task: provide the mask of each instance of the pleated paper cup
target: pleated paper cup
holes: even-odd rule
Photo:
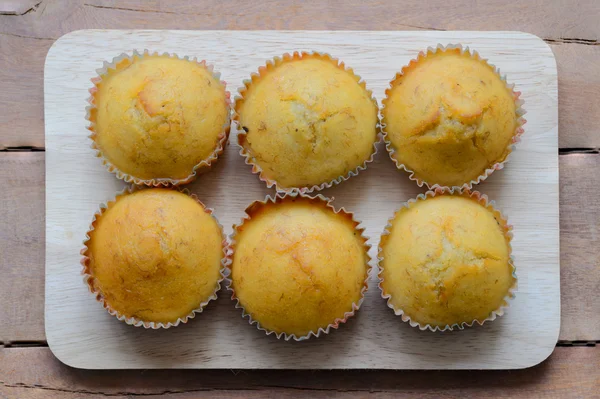
[[[511,94],[514,100],[516,109],[515,111],[516,125],[512,138],[507,147],[503,157],[487,167],[477,178],[465,182],[460,186],[469,189],[487,179],[493,172],[504,168],[521,137],[524,132],[523,125],[527,122],[523,117],[526,112],[522,107],[524,102],[520,97],[522,93],[514,90],[514,84],[507,83],[506,76],[501,74],[499,69],[490,63],[485,59],[481,58],[477,51],[472,51],[467,47],[463,48],[462,44],[450,44],[445,46],[441,44],[437,44],[435,48],[429,46],[426,52],[420,52],[417,58],[412,60],[397,73],[385,92],[385,97],[382,101],[381,113],[383,138],[388,153],[391,159],[395,164],[397,168],[409,173],[409,179],[415,181],[419,187],[426,185],[428,189],[432,189],[436,187],[450,187],[448,186],[426,181],[417,175],[419,174],[403,163],[398,158],[398,152],[403,151],[392,143],[386,130],[386,119],[382,110],[386,107],[391,92],[395,85],[402,77],[405,73],[414,68],[424,59],[430,55],[450,51],[459,50],[461,54],[467,54],[472,58],[490,67],[498,77],[505,84],[506,88]]]
[[[372,91],[367,89],[365,81],[359,76],[354,73],[353,69],[348,67],[341,61],[326,53],[301,51],[296,51],[267,61],[265,65],[260,67],[257,73],[252,73],[251,78],[243,81],[243,85],[238,91],[238,95],[234,98],[233,113],[233,120],[238,124],[238,143],[240,147],[240,155],[244,157],[246,164],[250,166],[253,174],[257,174],[260,180],[266,183],[268,188],[275,186],[276,191],[282,193],[289,193],[293,191],[299,191],[304,194],[329,188],[357,175],[361,171],[366,169],[368,164],[372,162],[377,152],[377,144],[382,138],[379,121],[379,117],[376,125],[377,135],[370,155],[362,164],[332,180],[300,187],[286,187],[267,175],[257,160],[247,140],[247,133],[240,121],[239,108],[245,100],[245,95],[251,86],[258,83],[271,71],[288,62],[303,59],[317,59],[326,60],[340,69],[349,73],[354,79],[368,94],[374,105],[378,108],[377,100],[373,96]]]
[[[234,225],[227,250],[227,277],[225,281],[226,286],[230,292],[236,308],[242,310],[242,318],[247,318],[250,325],[255,325],[258,330],[263,331],[268,335],[274,334],[277,339],[299,341],[303,341],[313,337],[318,337],[329,333],[331,329],[337,329],[340,325],[345,323],[357,312],[364,300],[365,294],[368,289],[368,280],[372,268],[368,252],[371,246],[367,243],[368,239],[364,234],[364,227],[358,227],[360,222],[355,219],[353,214],[342,208],[338,210],[331,204],[332,200],[320,194],[311,196],[296,191],[291,193],[278,193],[272,197],[268,195],[263,201],[255,201],[246,208],[246,215],[238,225]],[[336,214],[340,214],[352,222],[356,233],[360,235],[363,242],[363,248],[366,259],[366,268],[365,277],[358,301],[352,303],[352,308],[341,317],[337,318],[324,328],[319,328],[301,336],[284,332],[276,332],[263,327],[241,303],[236,293],[231,276],[232,266],[235,256],[237,242],[236,237],[245,224],[251,221],[256,214],[266,207],[292,201],[298,198],[303,198],[318,206],[325,208]]]
[[[379,287],[382,298],[387,301],[387,305],[398,316],[405,322],[409,323],[412,327],[416,327],[421,330],[442,331],[462,330],[467,327],[471,327],[475,324],[483,325],[486,322],[490,322],[503,315],[509,306],[509,302],[514,299],[517,288],[517,279],[511,243],[513,237],[512,230],[512,225],[508,224],[507,218],[497,209],[494,201],[490,201],[486,195],[476,191],[471,191],[465,188],[457,187],[450,188],[444,187],[435,187],[435,188],[404,203],[400,207],[388,221],[381,238],[378,250],[379,282]],[[392,303],[392,295],[383,288],[384,279],[383,272],[385,269],[385,259],[383,255],[383,246],[391,232],[393,222],[399,212],[410,207],[413,203],[442,195],[446,195],[461,196],[475,200],[491,212],[502,229],[505,238],[508,244],[509,258],[508,263],[512,270],[513,284],[509,289],[500,306],[492,311],[485,319],[476,319],[466,322],[456,323],[451,325],[439,326],[433,326],[429,324],[422,324],[412,319],[403,309],[395,307]]]
[[[164,53],[160,54],[158,52],[150,53],[147,49],[140,53],[135,49],[131,55],[124,53],[116,57],[110,62],[104,62],[103,66],[95,71],[99,75],[91,79],[93,86],[89,91],[91,95],[88,99],[89,104],[86,108],[86,120],[90,123],[87,129],[92,133],[88,136],[92,142],[91,147],[95,152],[96,157],[100,158],[103,164],[110,173],[114,173],[116,177],[128,183],[153,187],[163,187],[183,185],[194,181],[197,176],[209,170],[223,153],[229,136],[231,105],[230,94],[226,89],[226,82],[220,79],[220,73],[214,71],[214,67],[204,60],[198,61],[196,57],[192,58],[186,56],[180,57],[175,54]],[[209,156],[195,164],[187,177],[178,179],[159,177],[148,179],[131,175],[121,170],[109,160],[97,143],[96,139],[98,134],[96,124],[97,113],[96,102],[96,94],[104,79],[128,67],[137,59],[160,56],[184,60],[194,63],[206,69],[222,86],[225,93],[225,103],[227,110],[227,118],[218,137],[217,145]]]
[[[147,329],[165,329],[187,323],[203,310],[212,300],[216,300],[225,276],[227,257],[226,258],[227,238],[223,232],[223,228],[216,218],[213,213],[213,209],[206,207],[195,194],[191,193],[187,189],[171,188],[170,189],[186,194],[192,198],[201,205],[204,209],[216,222],[221,232],[222,239],[223,255],[221,259],[220,277],[217,281],[214,291],[207,299],[203,301],[187,315],[179,318],[174,322],[168,322],[166,323],[143,320],[135,317],[127,316],[111,306],[107,301],[103,293],[99,288],[90,266],[91,262],[88,244],[90,240],[90,235],[95,228],[99,219],[111,206],[115,204],[118,198],[123,196],[128,195],[140,190],[153,189],[133,186],[124,189],[116,194],[114,199],[106,203],[102,203],[93,216],[92,221],[83,241],[84,248],[81,251],[82,258],[81,260],[83,280],[89,290],[100,304],[107,310],[110,315],[115,316],[118,320],[130,325],[137,327],[143,327]]]

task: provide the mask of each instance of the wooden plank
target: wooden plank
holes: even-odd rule
[[[117,399],[142,395],[182,399],[197,397],[242,398],[268,397],[287,398],[300,396],[315,398],[357,398],[372,395],[382,399],[393,398],[403,395],[420,399],[447,397],[510,398],[597,398],[600,384],[600,347],[559,347],[549,359],[540,365],[529,369],[514,371],[394,371],[385,370],[365,371],[297,371],[165,370],[87,371],[70,368],[60,363],[47,348],[0,348],[0,396],[8,398],[47,398],[84,399],[112,397]]]
[[[137,0],[116,1],[110,0],[82,0],[63,2],[45,0],[40,2],[36,10],[19,17],[3,17],[0,21],[0,32],[31,36],[56,38],[71,31],[88,28],[125,29],[147,28],[162,29],[212,29],[336,30],[522,30],[544,38],[557,39],[593,40],[600,38],[600,28],[597,23],[600,12],[600,5],[594,0],[579,0],[576,6],[565,2],[556,2],[541,0],[513,3],[510,7],[493,0],[473,2],[469,0],[458,0],[450,5],[440,0],[429,2],[409,0],[396,5],[390,2],[349,0],[341,8],[338,3],[313,0],[298,2],[291,0],[278,1],[270,0],[261,2],[206,0],[200,8],[194,0],[177,0],[166,3]]]
[[[53,41],[29,39],[0,35],[0,88],[0,111],[0,150],[8,147],[29,146],[40,148],[44,146],[43,107],[43,65],[45,57]]]
[[[36,0],[3,0],[0,4],[0,15],[23,15],[30,12],[34,12],[37,8],[40,2]]]
[[[568,44],[552,44],[551,47],[557,60],[557,64],[559,80],[559,147],[564,148],[600,148],[600,103],[597,99],[600,92],[600,75],[597,70],[600,63],[600,45]]]
[[[41,341],[45,339],[44,324],[44,251],[45,246],[44,173],[44,152],[26,152],[12,153],[0,152],[0,228],[0,304],[0,341],[5,343],[15,341]]]
[[[0,153],[0,181],[5,189],[0,190],[0,220],[3,226],[0,230],[0,284],[0,299],[3,305],[0,309],[0,341],[44,341],[45,337],[43,320],[44,284],[44,153],[6,153]],[[600,298],[595,294],[600,286],[600,275],[597,268],[600,263],[600,249],[596,243],[600,234],[600,204],[594,200],[594,193],[599,183],[596,171],[600,170],[600,154],[569,154],[560,157],[561,207],[561,303],[562,311],[560,340],[600,340]]]
[[[59,359],[74,367],[93,368],[385,368],[397,369],[484,368],[527,368],[545,359],[554,349],[560,330],[558,157],[557,82],[554,58],[546,44],[533,35],[514,32],[304,32],[165,31],[157,32],[87,30],[73,33],[56,42],[47,58],[45,75],[46,171],[46,331],[49,344]],[[94,300],[74,269],[80,260],[81,243],[97,205],[113,195],[120,183],[91,154],[81,107],[96,66],[123,47],[134,48],[149,42],[172,49],[175,53],[208,54],[226,82],[239,82],[248,77],[246,70],[256,70],[270,54],[309,44],[337,55],[361,75],[376,98],[381,99],[396,64],[405,63],[430,43],[458,41],[473,45],[527,91],[522,95],[529,104],[528,131],[511,157],[509,166],[486,181],[481,190],[495,199],[516,227],[512,246],[519,277],[518,300],[512,301],[508,312],[499,321],[456,334],[444,335],[417,333],[399,321],[384,304],[376,287],[376,273],[371,274],[371,287],[356,318],[326,339],[316,339],[301,349],[293,345],[282,346],[248,326],[226,298],[215,302],[194,322],[156,336],[123,329]],[[335,207],[347,206],[364,225],[374,255],[384,225],[401,203],[422,191],[395,167],[383,150],[363,174],[323,193],[335,197]],[[232,224],[239,221],[246,206],[268,192],[244,164],[235,142],[236,131],[232,130],[231,142],[217,168],[188,187],[213,208],[228,235]],[[382,43],[395,43],[394,54]],[[186,356],[173,356],[174,350]]]
[[[40,147],[44,146],[42,77],[45,56],[53,41],[65,33],[84,28],[127,29],[296,29],[414,30],[423,29],[446,30],[520,30],[530,32],[547,39],[556,55],[559,71],[560,99],[560,147],[600,147],[600,127],[592,121],[600,120],[600,105],[593,94],[600,90],[600,78],[594,68],[600,61],[600,46],[595,46],[600,35],[600,2],[593,0],[581,1],[576,7],[567,2],[517,2],[508,7],[504,3],[490,0],[474,4],[468,0],[453,2],[450,8],[445,1],[429,2],[414,0],[397,4],[390,2],[351,0],[340,7],[333,3],[316,0],[297,2],[292,0],[263,2],[210,0],[202,3],[201,10],[193,0],[180,0],[163,3],[135,0],[116,3],[112,1],[75,1],[53,2],[45,0],[24,15],[0,15],[0,99],[0,148],[16,146],[31,146]]]
[[[598,197],[598,187],[600,187],[600,154],[570,154],[560,157],[560,195],[561,207],[560,211],[561,227],[561,309],[562,314],[560,339],[589,341],[600,340],[600,272],[600,201]]]

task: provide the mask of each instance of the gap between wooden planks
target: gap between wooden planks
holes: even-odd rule
[[[0,272],[2,276],[0,280],[0,342],[45,341],[44,322],[44,263],[45,225],[44,152],[5,152],[0,154],[0,180],[3,188],[0,192]],[[568,341],[589,341],[600,340],[600,296],[596,295],[600,287],[600,248],[597,244],[600,233],[600,202],[597,198],[597,188],[600,182],[600,154],[585,154],[573,153],[560,156],[561,270],[561,331],[558,339]]]
[[[315,398],[363,397],[373,393],[379,398],[392,398],[402,394],[420,398],[459,397],[497,398],[530,397],[563,398],[597,398],[600,384],[600,346],[590,347],[557,348],[548,360],[537,366],[525,370],[476,372],[468,371],[394,371],[382,370],[360,371],[314,371],[272,370],[250,371],[216,370],[140,370],[96,371],[74,369],[60,363],[47,348],[0,348],[0,396],[8,398],[49,398],[82,399],[106,397],[123,398],[140,395],[185,399],[203,396],[231,398],[266,397],[288,398],[300,395]]]
[[[124,29],[248,29],[417,30],[518,30],[530,32],[546,39],[557,59],[559,83],[559,147],[564,148],[600,148],[600,102],[596,101],[600,86],[600,75],[597,70],[600,60],[600,2],[593,0],[580,1],[577,6],[564,2],[517,2],[508,7],[503,2],[491,1],[474,2],[463,0],[449,3],[441,0],[429,1],[412,0],[398,4],[391,2],[351,0],[340,4],[315,0],[300,2],[291,0],[258,2],[207,0],[200,5],[192,0],[179,0],[160,3],[131,0],[120,2],[89,0],[54,2],[43,0],[15,10],[16,15],[0,15],[0,110],[0,148],[28,146],[41,148],[44,144],[43,107],[43,65],[48,50],[54,41],[65,33],[87,28]]]

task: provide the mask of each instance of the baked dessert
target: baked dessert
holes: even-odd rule
[[[118,58],[95,79],[88,115],[94,148],[109,170],[128,182],[153,186],[186,183],[211,165],[223,151],[229,132],[230,110],[229,95],[219,77],[204,61],[198,62],[164,54],[134,53],[132,57],[124,55]]]
[[[466,184],[470,187],[483,180],[496,169],[502,168],[509,154],[523,131],[522,127],[524,111],[520,107],[519,93],[512,90],[494,67],[490,65],[475,52],[464,50],[459,46],[429,48],[426,54],[422,53],[399,73],[386,91],[386,97],[383,101],[382,120],[387,149],[398,167],[407,170],[420,186],[424,183],[430,188],[435,185],[451,187]]]
[[[172,189],[153,188],[134,191],[126,191],[119,195],[95,216],[82,252],[85,278],[90,290],[109,312],[129,324],[150,328],[167,327],[185,322],[204,307],[210,300],[215,299],[223,277],[224,239],[220,226],[211,212],[195,197]]]
[[[378,106],[363,81],[342,63],[324,54],[295,52],[274,60],[258,70],[240,91],[240,97],[236,98],[234,118],[238,123],[240,130],[238,141],[248,164],[253,165],[253,172],[259,174],[269,187],[276,185],[277,191],[288,191],[296,187],[306,192],[328,187],[358,173],[372,159],[378,135]]]
[[[487,198],[476,192],[443,190],[438,188],[435,192],[430,191],[409,202],[397,211],[382,236],[379,248],[380,270],[380,288],[390,307],[406,321],[422,329],[441,330],[464,327],[475,322],[482,323],[502,314],[516,282],[511,255],[511,228],[501,214],[487,203]]]
[[[256,322],[259,329],[275,334],[280,338],[301,340],[324,333],[346,321],[360,307],[367,285],[369,256],[365,238],[351,214],[341,210],[336,212],[325,197],[294,196],[269,198],[264,202],[255,202],[246,209],[247,217],[240,225],[235,226],[230,246],[230,289],[244,316],[249,315],[251,324]]]

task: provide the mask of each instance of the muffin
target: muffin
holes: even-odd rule
[[[241,147],[241,153],[268,187],[275,185],[278,191],[289,191],[295,187],[304,192],[322,189],[347,179],[366,167],[366,163],[372,160],[378,135],[378,106],[364,82],[343,64],[327,55],[317,53],[295,52],[269,62],[240,89],[240,97],[236,97],[234,118],[239,126],[238,141]]]
[[[437,189],[408,202],[390,220],[381,239],[379,249],[380,273],[380,287],[389,307],[413,326],[434,331],[458,328],[494,319],[502,314],[508,298],[512,298],[516,280],[511,255],[511,228],[504,217],[487,202],[487,198],[476,192]]]
[[[270,334],[275,333],[278,338],[302,340],[328,332],[351,317],[359,307],[366,291],[369,271],[369,261],[367,240],[352,215],[344,210],[336,211],[325,197],[308,197],[294,193],[293,195],[269,197],[263,202],[255,202],[246,209],[247,217],[240,225],[234,227],[229,251],[230,265],[229,287],[238,308],[243,309],[243,317],[249,316],[250,324],[256,323],[258,328]]]
[[[513,91],[496,69],[477,54],[459,46],[440,47],[428,50],[426,54],[420,53],[418,59],[402,69],[386,91],[382,112],[385,140],[390,156],[397,166],[411,173],[411,178],[421,186],[425,183],[430,188],[435,185],[451,187],[465,185],[469,187],[483,180],[496,169],[501,169],[523,130],[521,126],[526,121],[520,117],[525,113],[520,107],[519,93]]]
[[[220,226],[212,214],[197,198],[175,190],[163,188],[153,188],[144,190],[124,191],[95,215],[82,251],[85,280],[90,290],[109,312],[129,324],[151,328],[175,326],[192,318],[211,300],[215,299],[223,277],[224,245],[225,241]]]
[[[122,55],[99,71],[99,77],[92,80],[95,86],[90,90],[91,95],[88,116],[93,147],[108,169],[127,182],[154,186],[187,183],[213,163],[222,152],[228,136],[230,116],[229,94],[225,89],[225,85],[206,63],[174,56],[134,52],[133,56]]]

